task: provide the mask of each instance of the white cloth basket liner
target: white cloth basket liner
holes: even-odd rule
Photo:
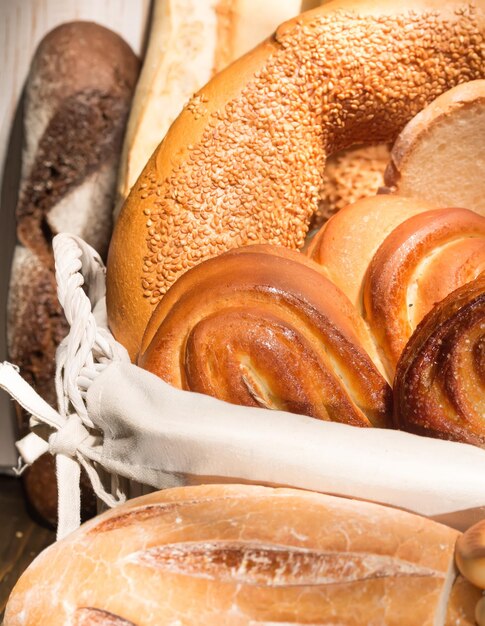
[[[156,488],[207,482],[244,482],[290,486],[379,502],[429,516],[463,529],[485,516],[485,450],[465,444],[425,438],[393,430],[358,428],[279,411],[231,405],[208,396],[176,389],[130,362],[126,351],[108,331],[105,298],[105,268],[98,254],[79,238],[63,233],[54,239],[58,296],[71,330],[58,349],[56,383],[59,406],[55,409],[44,402],[9,363],[0,364],[0,383],[31,415],[31,433],[17,444],[24,467],[48,450],[56,456],[59,497],[59,538],[79,526],[80,501],[79,478],[81,466],[85,468],[100,501],[108,507]]]

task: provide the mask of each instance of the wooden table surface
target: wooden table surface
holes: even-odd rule
[[[21,481],[14,477],[0,476],[0,624],[2,619],[6,603],[11,590],[21,574],[31,562],[41,551],[55,540],[55,532],[36,523],[27,512],[23,495]]]

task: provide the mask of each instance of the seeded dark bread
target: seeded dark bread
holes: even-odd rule
[[[335,0],[282,25],[273,36],[212,79],[192,100],[176,121],[147,164],[122,209],[111,244],[108,265],[108,315],[113,332],[135,358],[150,315],[171,284],[189,268],[228,249],[252,243],[267,243],[296,248],[302,247],[313,214],[318,210],[326,156],[350,145],[392,141],[408,120],[439,94],[462,81],[484,77],[485,1],[452,0],[412,0],[404,4]]]
[[[10,360],[20,366],[21,373],[50,404],[56,405],[54,381],[56,347],[67,330],[57,299],[51,243],[53,235],[61,231],[71,232],[85,239],[102,254],[106,253],[111,232],[111,218],[117,167],[124,129],[138,70],[138,60],[128,45],[117,35],[104,27],[88,22],[73,22],[59,26],[48,34],[40,44],[33,59],[26,86],[24,125],[24,145],[20,194],[16,212],[19,243],[14,256],[10,286],[8,310],[8,347]],[[50,522],[55,523],[56,492],[54,474],[43,460],[39,469],[39,479],[46,487],[41,495],[32,493],[40,514]],[[27,483],[35,490],[36,467],[34,463]],[[25,429],[28,416],[23,415],[21,430]],[[46,471],[51,478],[45,481]]]
[[[370,624],[393,626],[451,626],[459,615],[461,625],[474,624],[469,619],[480,592],[458,577],[453,565],[454,545],[461,533],[433,521],[392,508],[304,491],[233,485],[216,485],[166,490],[138,498],[91,521],[41,554],[18,581],[6,609],[4,626],[64,625],[153,626],[182,624],[186,626],[260,626],[272,624],[296,624],[359,626]]]

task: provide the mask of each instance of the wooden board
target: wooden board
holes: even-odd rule
[[[3,476],[0,476],[0,624],[10,592],[21,574],[37,555],[55,540],[55,532],[41,526],[31,519],[26,510],[20,480]]]

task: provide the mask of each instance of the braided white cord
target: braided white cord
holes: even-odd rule
[[[98,253],[81,239],[72,235],[60,234],[55,237],[53,243],[56,267],[56,278],[58,289],[58,297],[70,327],[69,335],[61,342],[57,352],[56,384],[60,414],[65,415],[74,410],[86,426],[93,426],[86,409],[85,400],[87,389],[98,373],[114,360],[130,361],[126,350],[116,341],[108,330],[97,325],[93,310],[96,306],[98,315],[106,317],[105,302],[105,267]]]
[[[65,536],[80,525],[80,470],[84,468],[99,499],[111,508],[127,499],[116,475],[103,476],[101,464],[95,462],[89,452],[102,444],[102,434],[95,427],[87,412],[86,395],[89,387],[98,374],[113,361],[129,361],[128,353],[113,337],[108,330],[105,297],[105,268],[99,255],[87,244],[73,235],[61,234],[55,237],[53,243],[59,299],[70,327],[69,333],[59,346],[56,357],[56,388],[58,400],[58,411],[50,407],[20,375],[17,368],[8,363],[0,363],[0,385],[30,413],[33,432],[16,443],[23,462],[29,465],[47,451],[55,456],[58,488],[58,538]],[[109,476],[111,483],[110,489],[104,484]]]
[[[129,361],[128,353],[114,338],[109,331],[98,323],[96,317],[107,325],[105,297],[105,267],[98,253],[80,238],[66,234],[59,234],[53,240],[59,301],[63,309],[71,330],[59,346],[56,355],[56,388],[60,415],[67,421],[79,419],[86,428],[94,427],[88,414],[86,404],[86,394],[91,383],[108,364],[116,360]],[[59,494],[59,520],[58,535],[62,536],[79,523],[79,472],[70,460],[58,454],[56,460]],[[97,468],[87,459],[75,452],[76,462],[84,468],[98,497],[110,508],[122,502],[127,498],[120,488],[117,476],[110,475],[110,491],[103,484]],[[69,513],[69,492],[72,488],[76,490],[75,516]]]

